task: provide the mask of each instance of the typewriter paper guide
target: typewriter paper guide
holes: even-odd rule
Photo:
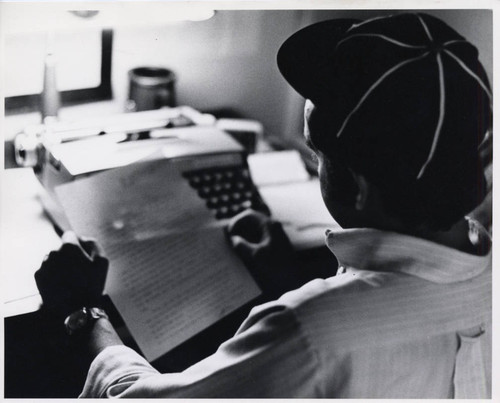
[[[76,176],[124,166],[146,159],[157,159],[174,158],[198,155],[209,155],[222,152],[230,152],[239,153],[243,151],[242,146],[226,133],[214,127],[205,127],[193,126],[191,127],[164,129],[157,129],[150,131],[151,139],[136,141],[124,141],[127,137],[126,133],[113,133],[102,136],[92,136],[79,141],[72,141],[51,145],[51,153],[56,160],[60,161],[72,176]]]
[[[229,248],[221,228],[211,225],[213,220],[208,209],[169,160],[146,162],[119,168],[69,183],[55,189],[75,232],[80,236],[96,237],[111,261],[105,289],[118,309],[131,333],[148,360],[152,361],[219,320],[226,315],[260,295],[258,286],[240,261]]]

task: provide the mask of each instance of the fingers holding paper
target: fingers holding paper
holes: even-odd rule
[[[42,263],[41,267],[35,274],[35,280],[43,301],[44,308],[56,316],[62,317],[84,306],[98,306],[103,292],[109,261],[102,254],[97,244],[89,239],[79,240],[73,232],[65,232],[62,237],[63,243],[59,249],[48,254]]]
[[[264,214],[251,210],[246,210],[233,218],[228,225],[227,230],[232,246],[254,276],[263,290],[269,294],[275,296],[294,287],[301,282],[297,263],[296,254],[280,223],[273,220]]]

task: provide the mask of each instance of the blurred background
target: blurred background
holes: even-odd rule
[[[55,69],[57,90],[62,91],[60,119],[124,112],[126,105],[129,85],[128,71],[137,66],[157,66],[172,70],[175,75],[176,101],[178,105],[188,105],[198,110],[226,117],[241,117],[260,121],[264,128],[264,135],[294,142],[302,132],[302,111],[303,101],[286,83],[279,74],[275,60],[280,45],[292,33],[311,23],[332,18],[369,18],[379,15],[400,12],[395,10],[198,10],[198,14],[183,13],[179,18],[173,17],[168,4],[159,4],[148,10],[145,4],[135,8],[115,3],[100,11],[101,15],[77,17],[68,15],[76,20],[60,21],[47,5],[25,7],[12,3],[12,9],[5,8],[3,23],[5,35],[4,62],[4,93],[6,100],[5,140],[9,141],[28,124],[40,122],[41,117],[37,109],[37,98],[29,95],[41,93],[43,88],[44,64],[49,41],[57,62]],[[430,10],[425,11],[442,19],[477,46],[482,62],[492,80],[492,10]],[[70,108],[64,107],[94,102],[86,107]],[[44,17],[48,20],[46,25],[40,22]],[[81,91],[97,88],[101,91]]]

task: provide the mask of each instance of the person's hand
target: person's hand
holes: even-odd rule
[[[302,280],[297,265],[296,253],[280,223],[273,220],[264,214],[251,210],[246,210],[232,218],[228,225],[227,230],[232,246],[252,273],[263,290],[269,294],[276,295],[300,285]]]
[[[293,254],[293,249],[280,223],[272,220],[267,216],[254,210],[248,209],[234,217],[228,224],[227,231],[230,237],[232,245],[236,251],[246,263],[261,263],[267,265],[276,263],[269,260],[279,258],[285,253],[292,252]]]
[[[79,240],[73,232],[65,232],[62,237],[63,243],[59,250],[50,252],[44,260],[40,268],[35,274],[35,280],[43,301],[43,308],[47,311],[56,319],[62,319],[72,312],[85,306],[90,307],[99,306],[103,291],[108,267],[108,260],[101,255],[98,245],[92,240]]]

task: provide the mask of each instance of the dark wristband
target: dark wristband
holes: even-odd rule
[[[110,320],[108,316],[104,310],[100,308],[94,307],[90,308],[84,307],[74,312],[66,317],[64,323],[67,333],[71,336],[78,334],[88,334],[96,321],[102,318]]]

